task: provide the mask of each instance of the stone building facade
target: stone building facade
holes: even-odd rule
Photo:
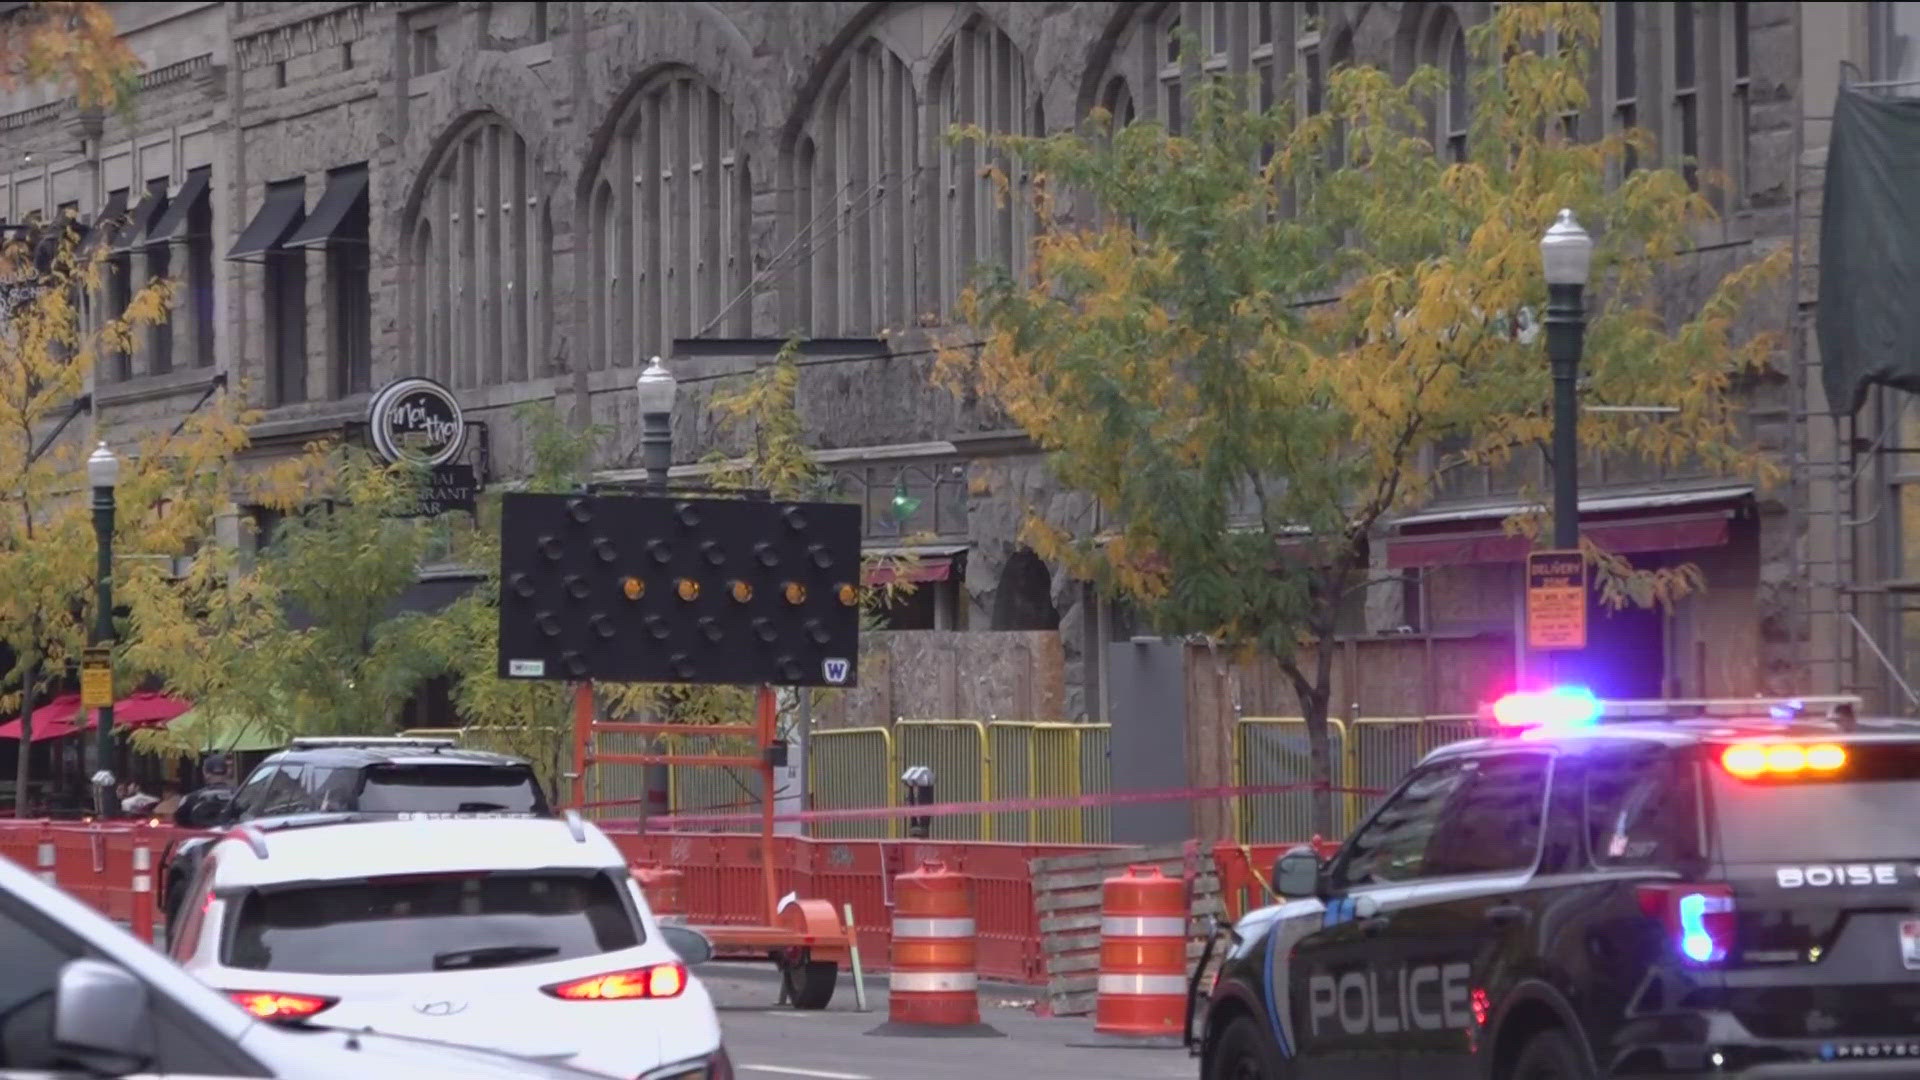
[[[964,273],[981,260],[1018,267],[1031,224],[994,199],[974,154],[941,138],[956,121],[1027,132],[1060,130],[1096,107],[1179,123],[1183,86],[1215,70],[1254,74],[1263,101],[1289,91],[1315,109],[1330,67],[1358,59],[1404,73],[1431,62],[1452,76],[1431,123],[1441,153],[1459,153],[1467,113],[1464,29],[1489,16],[1489,3],[152,3],[111,5],[144,67],[136,116],[89,118],[25,89],[0,108],[0,216],[134,208],[133,232],[116,240],[128,281],[167,272],[188,284],[175,326],[101,371],[94,399],[105,430],[179,415],[221,374],[267,409],[254,452],[268,454],[363,420],[371,392],[400,376],[432,376],[458,392],[494,483],[525,467],[518,405],[551,400],[577,422],[605,425],[598,465],[616,475],[639,463],[633,380],[650,354],[665,355],[683,384],[674,427],[676,460],[689,469],[719,444],[709,399],[791,333],[810,338],[799,404],[824,462],[868,506],[870,546],[918,546],[927,583],[903,627],[1061,631],[1067,661],[1066,716],[1102,715],[1101,643],[1130,634],[1126,614],[1020,548],[1018,526],[1029,508],[1070,515],[1084,510],[1053,484],[1029,443],[976,401],[931,384],[930,332],[947,327]],[[1678,274],[1678,302],[1792,235],[1805,44],[1815,5],[1759,3],[1603,4],[1607,35],[1581,131],[1641,124],[1670,156],[1692,156],[1732,177],[1721,222]],[[1589,523],[1639,558],[1698,561],[1714,588],[1675,611],[1626,617],[1596,632],[1623,672],[1614,693],[1739,694],[1794,680],[1796,529],[1780,498],[1714,478],[1593,466],[1586,477]],[[1441,501],[1382,536],[1375,562],[1400,582],[1353,615],[1354,640],[1478,641],[1521,668],[1518,561],[1496,534],[1521,475],[1454,477]],[[1445,711],[1459,703],[1407,668],[1365,672],[1399,711]],[[1847,3],[1850,57],[1872,53],[1867,28],[1915,5]],[[1756,433],[1790,456],[1789,440],[1785,397],[1757,411]],[[1198,33],[1202,56],[1181,58],[1171,45],[1183,30]]]

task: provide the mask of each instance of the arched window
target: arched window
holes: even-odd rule
[[[917,325],[929,316],[945,317],[978,261],[993,260],[1016,272],[1024,267],[1031,235],[1021,176],[1010,170],[1014,190],[1003,208],[993,185],[968,163],[986,163],[978,145],[950,146],[946,135],[952,123],[978,124],[993,133],[1037,133],[1037,106],[1024,58],[1006,35],[982,16],[940,5],[895,5],[841,56],[793,150],[796,231],[805,264],[799,310],[817,335],[858,334]]]
[[[1465,32],[1458,18],[1447,4],[1435,4],[1422,34],[1419,62],[1438,69],[1445,77],[1443,88],[1432,105],[1430,140],[1449,162],[1466,161],[1471,120],[1469,56]]]
[[[673,339],[717,333],[743,337],[750,333],[750,237],[751,181],[732,109],[719,93],[691,71],[675,70],[650,80],[625,108],[601,164],[590,207],[593,232],[589,250],[595,281],[590,297],[590,366],[594,369],[643,363],[651,355],[668,355]]]
[[[940,220],[933,236],[940,249],[936,266],[942,315],[952,315],[976,265],[986,264],[1002,267],[1018,277],[1026,271],[1033,235],[1032,192],[1027,174],[1017,161],[972,141],[955,144],[943,135],[955,125],[976,125],[990,131],[1027,133],[1041,130],[1020,54],[1007,35],[985,19],[976,17],[958,32],[933,80],[933,114],[941,119],[942,129],[937,135],[940,204],[934,209]],[[1006,180],[1004,189],[985,173],[993,169]]]
[[[414,216],[402,234],[411,238],[407,318],[408,349],[434,376],[454,387],[475,387],[520,381],[545,374],[550,235],[539,167],[525,140],[497,115],[483,115],[469,119],[439,153]]]

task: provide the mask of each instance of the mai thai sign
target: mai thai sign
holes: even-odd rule
[[[431,379],[413,377],[391,383],[374,396],[369,409],[368,421],[371,440],[376,451],[386,460],[395,464],[404,461],[427,467],[443,466],[458,457],[464,447],[466,434],[464,417],[456,397],[449,389]]]

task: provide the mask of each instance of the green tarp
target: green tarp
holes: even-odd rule
[[[250,718],[209,714],[203,707],[195,707],[167,724],[168,733],[186,742],[198,753],[217,752],[227,753],[266,751],[280,748],[286,741],[285,727]]]
[[[1920,99],[1879,96],[1842,86],[1836,102],[1827,162],[1820,235],[1817,328],[1824,386],[1832,412],[1855,414],[1874,384],[1920,393]]]

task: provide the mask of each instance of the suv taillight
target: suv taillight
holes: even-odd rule
[[[1731,887],[1724,884],[1664,884],[1639,886],[1638,893],[1641,908],[1648,916],[1660,919],[1680,956],[1693,963],[1714,964],[1725,960],[1733,947],[1736,927],[1735,902]]]

